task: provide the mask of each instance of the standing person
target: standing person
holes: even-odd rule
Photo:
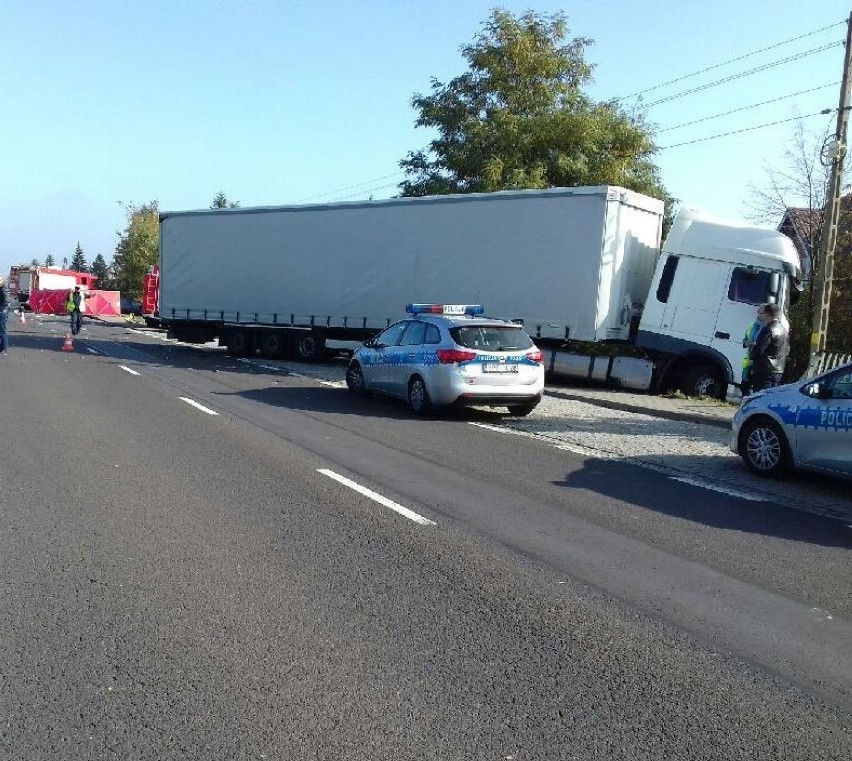
[[[80,290],[80,286],[75,286],[74,290],[70,292],[66,307],[70,313],[71,321],[71,331],[72,335],[78,334],[81,328],[82,322],[82,315],[85,311],[85,294]]]
[[[763,309],[763,305],[759,305],[757,309],[756,318],[746,331],[743,340],[742,345],[747,351],[742,361],[741,390],[743,398],[750,394],[752,389],[752,365],[753,363],[751,355],[758,334],[763,325],[762,321]]]
[[[787,331],[779,319],[781,315],[780,307],[776,304],[765,304],[761,318],[763,325],[751,350],[752,365],[751,376],[751,385],[755,391],[779,385],[784,369],[788,352],[788,338]]]
[[[8,308],[8,295],[6,291],[4,277],[0,275],[0,354],[8,354],[8,335],[7,330]]]

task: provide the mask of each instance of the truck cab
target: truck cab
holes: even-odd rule
[[[746,351],[742,345],[743,335],[755,319],[756,305],[777,302],[784,312],[802,289],[799,257],[792,241],[780,232],[767,228],[721,222],[691,209],[681,209],[666,239],[640,320],[636,344],[650,353],[670,358],[661,368],[665,377],[659,379],[659,385],[680,388],[692,393],[705,391],[708,395],[723,396],[728,384],[739,384],[742,361]]]

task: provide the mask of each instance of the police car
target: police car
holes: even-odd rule
[[[819,471],[852,478],[852,362],[804,383],[790,384],[760,391],[745,398],[732,420],[731,449],[742,457],[749,469],[760,476],[778,476],[794,467]]]
[[[505,406],[514,415],[527,416],[541,400],[544,387],[544,370],[542,354],[521,326],[512,322],[484,317],[482,305],[410,304],[405,308],[410,317],[393,324],[355,351],[347,368],[346,383],[352,392],[376,391],[403,398],[415,414],[426,414],[433,406],[468,405]]]

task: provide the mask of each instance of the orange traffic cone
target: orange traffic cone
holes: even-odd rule
[[[73,341],[70,333],[66,333],[65,340],[63,345],[62,350],[67,352],[74,351]]]

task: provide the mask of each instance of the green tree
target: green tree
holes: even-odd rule
[[[78,240],[78,242],[72,260],[70,268],[71,269],[78,272],[88,272],[88,265],[82,248]]]
[[[52,267],[54,266],[54,258],[52,254],[48,254],[45,259],[45,266]]]
[[[431,95],[416,94],[410,102],[419,114],[415,125],[435,129],[438,134],[426,150],[411,152],[399,164],[409,177],[399,185],[402,196],[412,196],[566,186],[613,184],[669,200],[652,157],[656,150],[651,133],[641,114],[629,114],[615,102],[594,103],[582,90],[591,81],[593,68],[584,57],[591,40],[580,36],[569,40],[568,20],[564,12],[548,16],[529,11],[518,17],[496,8],[473,43],[460,49],[470,69],[446,84],[433,79]]]
[[[107,288],[110,280],[109,273],[109,267],[103,256],[99,253],[97,254],[90,267],[90,272],[98,278],[97,286],[100,288]]]
[[[123,294],[132,298],[141,298],[144,275],[149,267],[157,263],[159,258],[159,215],[157,200],[142,205],[122,204],[126,212],[127,224],[125,231],[118,233],[119,238],[113,261],[113,269],[116,285]]]
[[[40,264],[38,259],[37,258],[33,258],[30,263],[32,267],[38,267]]]
[[[220,191],[214,195],[213,199],[210,205],[211,210],[212,209],[238,208],[240,205],[240,201],[232,202],[228,200],[224,192]]]

